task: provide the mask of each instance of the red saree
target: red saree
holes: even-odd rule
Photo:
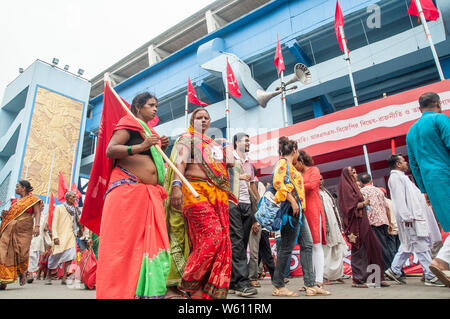
[[[191,252],[186,263],[179,287],[183,291],[194,293],[201,289],[203,297],[207,299],[223,299],[227,297],[231,274],[231,246],[229,230],[228,200],[237,201],[231,192],[226,166],[223,160],[224,156],[222,148],[210,138],[194,131],[191,125],[187,133],[180,137],[178,144],[183,145],[193,152],[194,162],[200,165],[209,180],[190,179],[191,184],[200,196],[197,200],[183,184],[182,190],[184,198],[183,212],[186,222]],[[219,148],[223,155],[218,154]]]

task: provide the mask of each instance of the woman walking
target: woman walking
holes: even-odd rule
[[[25,180],[20,180],[16,186],[15,193],[21,197],[13,199],[9,210],[3,210],[2,215],[2,220],[0,228],[0,290],[6,290],[7,284],[14,283],[19,278],[21,287],[26,283],[26,276],[29,260],[29,254],[32,237],[40,235],[40,224],[41,212],[39,203],[42,202],[40,198],[31,194],[33,188],[29,182]]]

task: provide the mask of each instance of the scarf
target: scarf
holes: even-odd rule
[[[237,203],[237,201],[231,190],[229,182],[229,176],[224,159],[225,159],[225,153],[222,147],[217,144],[214,140],[207,136],[194,130],[194,126],[190,125],[186,132],[179,139],[178,144],[183,145],[191,151],[191,156],[193,159],[195,164],[198,164],[207,177],[209,181],[217,187],[228,193],[230,200]]]
[[[64,204],[63,202],[64,206],[69,213],[73,219],[72,220],[72,227],[75,237],[81,237],[80,230],[81,232],[81,225],[79,222],[79,217],[80,213],[78,208],[77,207],[68,205],[65,201]]]
[[[144,140],[146,137],[144,132],[146,132],[150,135],[155,135],[159,136],[154,129],[149,127],[146,123],[139,119],[137,119],[138,123],[136,121],[130,114],[128,114],[121,118],[115,127],[114,131],[121,129],[126,129],[136,131],[138,131],[141,135]],[[151,146],[150,151],[155,165],[157,170],[158,180],[158,185],[163,185],[165,172],[164,163],[163,159],[161,155],[157,150],[155,146]]]

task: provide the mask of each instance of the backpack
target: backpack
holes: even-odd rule
[[[281,203],[275,203],[274,198],[276,191],[272,184],[271,184],[261,198],[258,203],[258,209],[255,214],[255,218],[260,225],[264,228],[270,231],[276,231],[280,230],[282,226],[286,223],[287,218],[286,218],[289,211],[290,205],[288,201],[285,201]],[[290,165],[287,160],[287,167],[285,179],[285,184],[291,184],[289,179],[290,173]],[[299,204],[300,209],[301,211],[301,207]],[[275,171],[276,164],[274,168]],[[274,170],[272,174],[273,177]]]

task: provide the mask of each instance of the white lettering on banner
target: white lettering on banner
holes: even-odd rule
[[[312,145],[333,141],[343,140],[374,129],[384,127],[395,127],[420,118],[421,114],[417,100],[406,104],[398,105],[392,105],[377,109],[363,115],[357,117],[335,121],[321,125],[313,129],[298,133],[291,136],[289,138],[297,141],[299,149],[302,149]],[[277,137],[265,141],[259,144],[253,144],[249,154],[251,160],[256,161],[269,157],[278,155],[278,135]],[[438,93],[441,98],[442,110],[450,109],[450,91]]]

